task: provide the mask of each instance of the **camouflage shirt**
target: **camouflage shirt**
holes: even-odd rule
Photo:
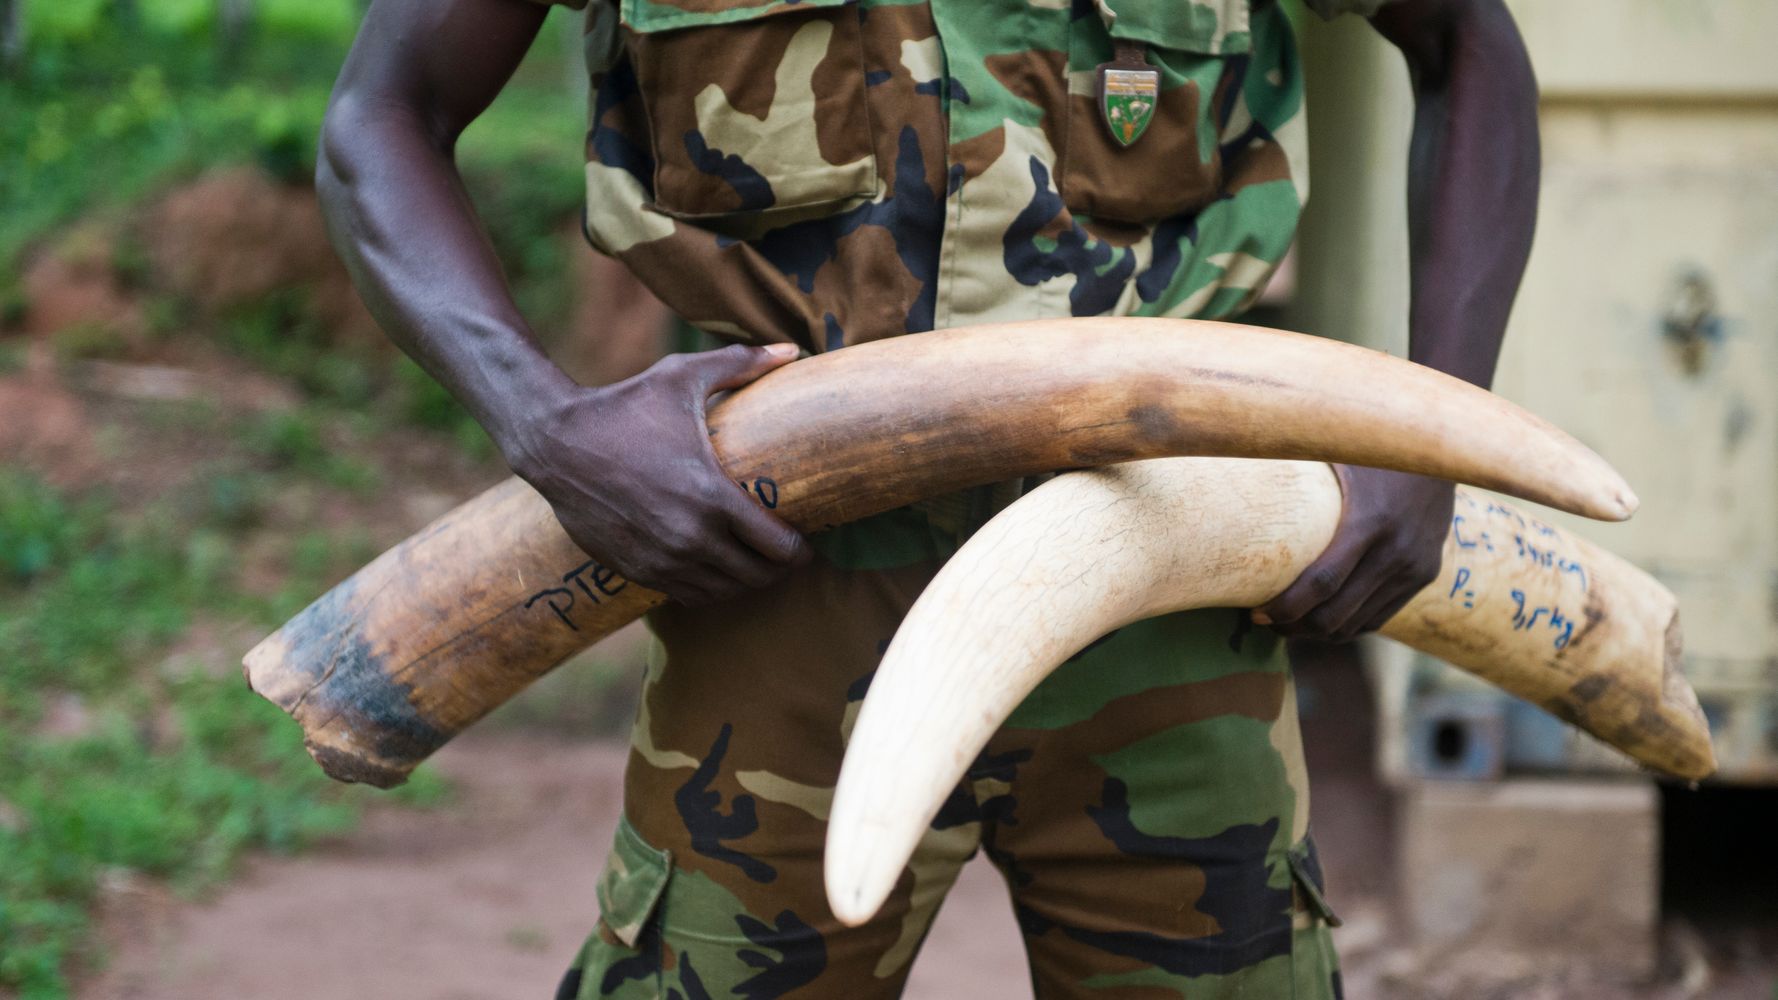
[[[725,339],[793,342],[820,352],[891,335],[973,323],[1071,315],[1228,316],[1251,304],[1287,248],[1308,190],[1302,75],[1287,17],[1269,0],[592,0],[586,37],[593,92],[587,147],[587,238],[625,263],[679,315]],[[1099,66],[1114,62],[1158,70],[1158,85],[1116,108],[1102,105]],[[1310,0],[1320,14],[1372,9],[1380,0]],[[1127,146],[1112,129],[1138,116],[1147,126]]]

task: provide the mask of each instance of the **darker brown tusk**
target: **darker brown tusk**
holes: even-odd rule
[[[709,427],[718,458],[735,480],[802,530],[816,531],[949,491],[1056,470],[1172,455],[1239,456],[1310,459],[1398,469],[1480,485],[1597,518],[1625,519],[1637,503],[1627,485],[1602,459],[1558,429],[1484,390],[1388,355],[1316,337],[1208,321],[1127,318],[1036,321],[943,331],[876,342],[790,364],[714,406]],[[584,555],[565,535],[540,495],[510,479],[443,516],[329,592],[246,655],[248,683],[299,720],[312,756],[335,778],[391,787],[445,742],[568,657],[661,603],[661,595],[627,583]]]

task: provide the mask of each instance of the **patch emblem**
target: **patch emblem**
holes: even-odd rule
[[[1113,138],[1122,146],[1130,146],[1144,134],[1153,118],[1158,101],[1160,86],[1160,71],[1146,62],[1140,47],[1118,43],[1115,61],[1098,66],[1099,103],[1103,119]]]

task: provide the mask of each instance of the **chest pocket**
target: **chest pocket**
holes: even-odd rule
[[[1098,219],[1145,224],[1196,211],[1216,199],[1223,181],[1219,145],[1251,48],[1249,0],[1094,0],[1100,16],[1076,17],[1070,36],[1067,124],[1060,185],[1065,204],[1073,211]],[[1136,47],[1160,76],[1158,94],[1113,101],[1113,111],[1103,109],[1097,67],[1114,59],[1114,47]],[[1134,129],[1130,115],[1141,115],[1146,124],[1128,145],[1114,137],[1113,127]]]
[[[685,0],[678,5],[640,0],[621,0],[622,41],[633,66],[647,118],[654,161],[655,206],[668,214],[689,218],[717,217],[748,213],[819,213],[874,196],[879,181],[866,99],[859,9],[855,0]]]

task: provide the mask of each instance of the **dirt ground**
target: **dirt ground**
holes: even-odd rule
[[[105,921],[112,956],[106,971],[79,989],[81,1000],[306,1000],[359,997],[393,1000],[498,1000],[548,997],[596,917],[595,882],[618,815],[624,747],[610,742],[575,742],[500,732],[467,736],[440,753],[436,765],[457,785],[453,804],[437,811],[374,809],[358,832],[320,851],[296,858],[259,858],[219,896],[193,905],[175,902],[148,886],[113,887]],[[981,862],[969,866],[916,965],[907,995],[912,1000],[967,996],[980,1000],[1029,998],[1016,930],[997,873]]]
[[[103,920],[110,964],[77,992],[78,1000],[310,1000],[371,996],[384,1000],[527,1000],[547,997],[597,915],[593,887],[618,814],[624,749],[614,742],[541,735],[519,715],[468,735],[440,752],[434,763],[456,786],[451,802],[433,811],[375,807],[357,832],[300,858],[259,858],[214,898],[179,902],[154,885],[110,885]],[[1355,664],[1336,660],[1302,672],[1315,799],[1316,826],[1334,902],[1346,921],[1335,933],[1351,1000],[1764,1000],[1778,998],[1778,953],[1771,937],[1731,925],[1698,928],[1669,920],[1660,974],[1653,982],[1622,982],[1574,963],[1558,968],[1505,955],[1465,955],[1462,970],[1415,956],[1393,916],[1389,800],[1369,767],[1368,706]],[[998,873],[978,859],[966,869],[916,964],[906,996],[914,1000],[1030,1000],[1018,936]]]

